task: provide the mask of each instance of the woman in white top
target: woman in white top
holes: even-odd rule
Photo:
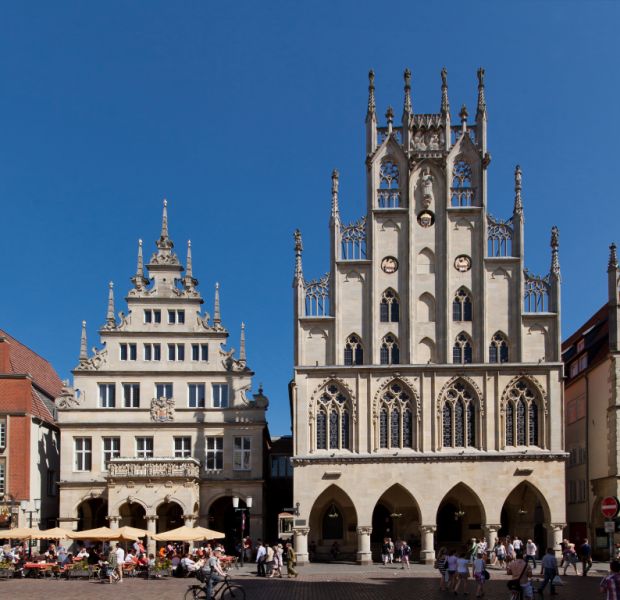
[[[483,557],[483,553],[478,552],[477,556],[474,561],[473,566],[473,570],[474,578],[477,584],[476,591],[476,597],[480,597],[484,595],[484,591],[483,587],[486,580],[484,575],[485,567],[485,562]]]
[[[456,584],[454,588],[454,594],[457,595],[462,583],[463,590],[463,594],[467,596],[467,580],[469,577],[469,562],[466,557],[465,553],[461,553],[457,561]]]
[[[89,554],[85,547],[82,547],[78,553],[77,552],[76,558],[81,561],[87,559],[89,556]]]

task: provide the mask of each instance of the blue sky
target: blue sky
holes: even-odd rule
[[[170,233],[184,261],[186,239],[192,239],[194,270],[211,311],[213,286],[220,281],[223,320],[237,349],[240,321],[247,322],[248,361],[272,402],[268,414],[272,434],[289,433],[287,384],[292,374],[292,289],[294,228],[301,227],[304,237],[304,272],[309,279],[327,271],[331,170],[340,169],[341,209],[345,221],[360,217],[365,209],[364,125],[368,68],[375,69],[379,115],[391,104],[399,116],[402,108],[402,72],[406,66],[413,71],[413,101],[416,112],[439,111],[441,66],[447,66],[453,119],[464,102],[475,113],[476,68],[485,66],[489,117],[489,211],[497,217],[509,217],[512,209],[514,165],[523,166],[527,267],[541,275],[549,270],[549,231],[554,223],[560,228],[564,338],[606,301],[608,244],[616,239],[619,213],[614,149],[620,139],[617,25],[620,20],[620,3],[591,1],[467,2],[368,2],[364,0],[320,2],[117,2],[33,2],[0,4],[0,195],[2,222],[3,283],[0,298],[0,326],[49,359],[64,379],[77,362],[81,319],[89,321],[89,345],[97,343],[96,329],[104,323],[108,281],[115,281],[118,300],[130,286],[138,237],[150,252],[159,233],[162,197],[169,198]]]

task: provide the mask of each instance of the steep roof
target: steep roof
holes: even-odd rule
[[[5,337],[9,342],[9,355],[10,373],[15,374],[28,374],[32,377],[33,385],[45,394],[44,395],[53,400],[61,394],[62,383],[58,375],[50,363],[39,355],[4,331],[0,329],[0,337]],[[45,407],[44,401],[38,398],[36,403],[33,396],[33,403],[42,405],[45,412],[49,412]]]

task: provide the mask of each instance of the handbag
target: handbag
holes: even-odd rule
[[[508,589],[512,591],[520,591],[521,589],[520,579],[522,578],[528,567],[528,564],[526,563],[521,573],[518,578],[509,580],[507,584]]]

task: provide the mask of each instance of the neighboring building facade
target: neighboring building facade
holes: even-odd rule
[[[58,514],[58,491],[57,482],[60,470],[59,451],[59,432],[55,422],[54,398],[58,395],[62,387],[61,381],[52,366],[44,359],[4,331],[0,331],[0,540],[4,529],[19,526],[29,526],[45,528],[55,527]]]
[[[268,464],[266,474],[266,490],[267,524],[265,528],[266,540],[287,539],[291,538],[294,515],[290,510],[293,506],[293,477],[292,454],[293,446],[292,435],[270,438],[268,454]]]
[[[263,529],[263,484],[264,450],[267,437],[265,413],[269,401],[260,393],[248,399],[253,372],[246,365],[244,327],[242,323],[239,355],[223,350],[229,335],[221,321],[217,283],[213,318],[201,312],[203,301],[192,273],[191,243],[188,248],[185,276],[168,234],[167,209],[164,200],[162,231],[145,277],[140,240],[137,271],[127,297],[128,313],[115,316],[113,289],[110,285],[106,323],[99,331],[103,347],[88,355],[84,322],[79,363],[73,372],[74,386],[63,391],[58,400],[59,422],[62,434],[60,498],[60,523],[71,529],[86,529],[103,525],[130,525],[159,533],[184,525],[198,524],[227,533],[227,545],[233,545],[240,534],[240,512],[233,509],[232,497],[238,497],[243,508],[248,497],[252,498],[251,526],[244,522],[245,532],[260,537]]]
[[[620,328],[620,274],[615,245],[612,245],[608,267],[608,302],[565,341],[562,346],[565,365],[565,424],[566,450],[569,454],[566,473],[566,493],[568,534],[571,541],[581,542],[585,538],[592,540],[595,551],[604,552],[608,546],[608,537],[604,530],[604,518],[601,512],[601,502],[606,497],[620,497],[620,444],[617,437],[620,427]],[[616,533],[616,542],[620,540]]]
[[[446,71],[442,72],[441,112],[434,114],[413,113],[409,71],[405,71],[405,96],[402,121],[397,127],[391,107],[386,114],[387,126],[377,127],[373,75],[371,71],[366,125],[367,215],[349,226],[340,221],[338,172],[332,174],[332,205],[330,225],[331,269],[323,278],[307,281],[302,272],[302,234],[296,232],[296,265],[294,281],[295,339],[295,369],[290,394],[294,418],[294,501],[300,505],[294,528],[299,559],[307,561],[309,541],[320,555],[338,541],[343,556],[353,556],[367,564],[385,536],[410,540],[424,562],[433,562],[435,547],[485,535],[492,545],[498,533],[535,537],[541,547],[561,541],[565,520],[564,487],[565,456],[562,423],[562,365],[560,353],[560,276],[557,229],[553,227],[551,272],[540,278],[524,269],[524,225],[520,168],[516,168],[514,211],[507,221],[492,218],[487,211],[487,116],[482,69],[478,74],[478,105],[474,124],[469,124],[466,107],[461,108],[459,125],[451,125]]]

